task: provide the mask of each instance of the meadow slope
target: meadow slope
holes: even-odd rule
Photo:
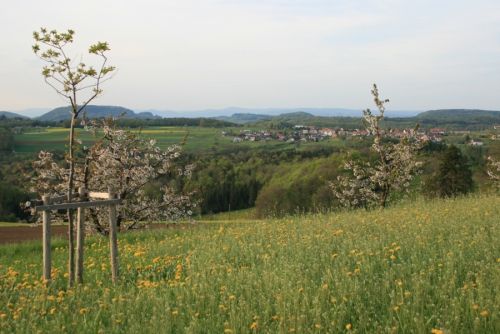
[[[366,333],[500,333],[500,225],[500,199],[495,195],[480,195],[453,200],[426,202],[422,200],[390,207],[381,212],[360,210],[352,212],[298,216],[253,222],[200,224],[194,228],[124,234],[119,239],[121,282],[113,287],[110,278],[108,241],[104,238],[90,238],[86,240],[85,284],[68,288],[65,276],[68,251],[66,242],[58,240],[53,246],[53,282],[47,289],[41,280],[41,243],[0,246],[0,333],[63,333],[251,333],[334,333],[341,332]]]

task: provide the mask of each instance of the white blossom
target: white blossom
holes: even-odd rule
[[[108,192],[108,186],[115,186],[115,191],[123,200],[122,204],[117,205],[117,220],[129,228],[136,228],[143,222],[161,221],[174,222],[187,219],[193,221],[191,218],[192,212],[184,209],[195,204],[190,199],[193,193],[177,194],[174,189],[167,187],[161,188],[163,195],[161,200],[152,199],[146,196],[142,188],[159,175],[165,175],[172,171],[173,166],[179,174],[189,178],[195,166],[190,165],[183,168],[170,162],[170,154],[179,156],[182,146],[177,144],[162,151],[156,144],[155,140],[143,141],[139,134],[121,130],[115,130],[106,123],[99,123],[95,121],[82,121],[86,129],[90,129],[96,133],[100,129],[104,134],[103,138],[95,140],[95,144],[86,151],[86,156],[83,162],[75,165],[75,184],[81,186],[93,192]],[[69,176],[68,169],[57,164],[51,152],[43,151],[39,155],[39,160],[32,163],[37,175],[33,177],[26,175],[31,181],[30,191],[39,193],[40,197],[46,194],[53,196],[59,196],[67,193],[67,180]],[[108,208],[96,206],[86,209],[86,221],[93,230],[102,233],[106,233],[108,224]],[[56,212],[52,212],[52,219],[61,219]]]
[[[412,131],[397,143],[383,143],[382,139],[390,136],[390,132],[380,130],[379,122],[384,116],[385,109],[384,104],[390,100],[381,101],[378,96],[378,90],[375,84],[372,93],[380,115],[373,115],[369,109],[363,111],[365,128],[375,136],[371,150],[377,154],[379,158],[375,165],[371,166],[369,162],[359,160],[353,161],[349,152],[345,153],[344,169],[351,172],[352,177],[340,175],[337,179],[337,183],[330,182],[330,186],[336,196],[342,204],[348,207],[364,203],[371,205],[385,206],[394,190],[410,192],[410,182],[416,174],[420,174],[423,163],[415,159],[423,144],[416,136],[416,131]]]

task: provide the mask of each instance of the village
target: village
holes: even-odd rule
[[[330,138],[340,138],[349,140],[355,138],[363,139],[371,135],[370,131],[360,129],[348,130],[339,127],[329,128],[320,128],[313,126],[295,125],[293,129],[285,130],[242,130],[237,132],[229,131],[221,131],[222,137],[233,137],[232,142],[237,143],[246,141],[253,142],[264,142],[274,140],[281,142],[293,143],[297,141],[304,142],[318,142]],[[433,128],[427,131],[425,128],[417,128],[417,135],[418,139],[425,142],[434,142],[438,143],[443,141],[444,137],[450,134],[457,135],[469,136],[472,131],[464,130],[447,131],[445,128]],[[388,130],[381,130],[381,134],[389,130],[389,136],[393,138],[402,138],[410,134],[414,129],[410,128],[406,128],[402,130],[396,128]],[[483,146],[482,140],[474,138],[468,140],[468,144],[474,146]]]

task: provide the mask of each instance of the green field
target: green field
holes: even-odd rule
[[[0,332],[5,333],[184,333],[339,333],[500,333],[500,199],[495,195],[479,195],[453,200],[426,202],[422,200],[390,207],[380,212],[362,210],[335,214],[298,216],[244,223],[208,223],[180,229],[121,234],[119,238],[121,279],[117,286],[111,283],[109,265],[109,245],[106,238],[95,237],[86,239],[85,283],[68,289],[66,276],[68,245],[59,239],[53,246],[53,280],[48,289],[42,282],[41,243],[0,246]]]
[[[292,143],[285,143],[274,140],[265,142],[250,142],[232,143],[233,137],[223,137],[220,131],[232,129],[226,128],[220,128],[216,129],[212,128],[188,127],[189,135],[184,148],[189,152],[194,152],[200,150],[208,150],[214,148],[245,146],[270,150],[283,150],[294,149],[295,145]],[[52,128],[48,129],[43,129],[39,132],[29,132],[15,135],[15,151],[19,153],[33,153],[39,150],[44,150],[65,149],[68,144],[69,129],[63,128]],[[160,147],[164,149],[175,143],[180,143],[183,139],[186,131],[185,128],[175,127],[149,127],[141,131],[144,139],[152,138],[157,140]],[[329,139],[318,143],[314,142],[301,143],[299,148],[313,148],[319,145],[326,146],[332,146],[340,148],[353,146],[350,140],[345,141],[338,139]],[[81,129],[78,129],[78,138],[82,140],[84,145],[92,145],[93,141],[92,134]]]

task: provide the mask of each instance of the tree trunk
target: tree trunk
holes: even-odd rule
[[[73,285],[73,281],[75,276],[75,260],[74,233],[74,224],[73,220],[72,209],[68,209],[68,230],[69,252],[69,261],[68,284],[69,286]],[[73,152],[74,138],[74,126],[76,119],[78,115],[76,111],[76,106],[74,103],[72,117],[70,127],[69,150],[69,170],[68,188],[67,199],[68,203],[72,202],[71,195],[73,186],[74,170],[74,156]]]

